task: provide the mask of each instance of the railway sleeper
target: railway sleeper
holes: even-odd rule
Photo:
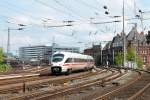
[[[18,89],[8,89],[10,90],[5,90],[0,92],[0,94],[7,94],[11,93],[12,94],[19,93]]]
[[[112,84],[116,86],[120,86],[120,83],[118,82],[112,82]]]

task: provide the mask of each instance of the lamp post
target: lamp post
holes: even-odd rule
[[[7,64],[9,65],[10,64],[9,59],[10,47],[10,30],[23,30],[23,28],[19,28],[15,29],[8,27],[7,31],[8,35],[7,40]],[[24,25],[22,24],[18,25],[20,26]]]

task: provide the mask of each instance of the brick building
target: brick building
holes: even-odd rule
[[[129,47],[134,47],[136,50],[136,56],[139,56],[140,57],[142,61],[145,66],[149,66],[150,64],[150,33],[149,31],[147,35],[146,36],[143,32],[139,33],[137,30],[137,28],[136,24],[126,36],[126,45],[127,49]],[[103,63],[105,66],[106,62],[107,60],[111,66],[112,65],[114,64],[114,59],[115,55],[119,52],[123,52],[123,36],[118,34],[113,38],[113,40],[111,42],[107,43],[103,49]]]
[[[102,49],[101,44],[99,45],[93,45],[93,47],[92,48],[88,48],[84,50],[84,54],[88,55],[93,56],[94,60],[95,58],[95,63],[98,67],[99,64],[100,66],[102,61],[101,60],[102,50],[101,52]]]
[[[88,49],[84,49],[84,54],[92,56],[93,54],[93,49],[91,48],[86,48]]]

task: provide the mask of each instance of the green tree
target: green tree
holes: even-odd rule
[[[136,63],[138,67],[138,68],[142,68],[143,63],[141,59],[138,55],[135,55],[135,48],[131,47],[130,46],[127,50],[127,56],[126,54],[127,60],[128,61],[135,61],[135,56],[136,58]]]
[[[117,65],[121,65],[123,62],[123,57],[122,53],[117,53],[115,56],[114,61],[115,59],[115,64]]]
[[[136,61],[138,68],[142,68],[143,64],[142,60],[139,56],[138,58],[137,56]]]
[[[138,67],[138,68],[142,68],[143,64],[142,60],[141,59],[138,55],[135,55],[135,48],[131,47],[130,46],[127,50],[126,59],[128,61],[135,61],[135,56],[136,58],[136,63]],[[117,53],[115,57],[115,64],[117,65],[121,65],[123,62],[123,54],[121,53]]]
[[[4,60],[4,57],[3,50],[4,49],[0,48],[0,61],[1,65]]]
[[[3,63],[4,61],[4,55],[3,50],[4,49],[0,48],[0,72],[5,72],[11,70],[11,66],[9,65],[7,65]]]
[[[127,49],[127,55],[126,53],[127,61],[134,61],[135,59],[135,49],[131,47]]]

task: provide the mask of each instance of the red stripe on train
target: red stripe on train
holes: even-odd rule
[[[73,66],[82,65],[93,64],[95,63],[77,63],[75,64],[65,64],[62,66]]]

